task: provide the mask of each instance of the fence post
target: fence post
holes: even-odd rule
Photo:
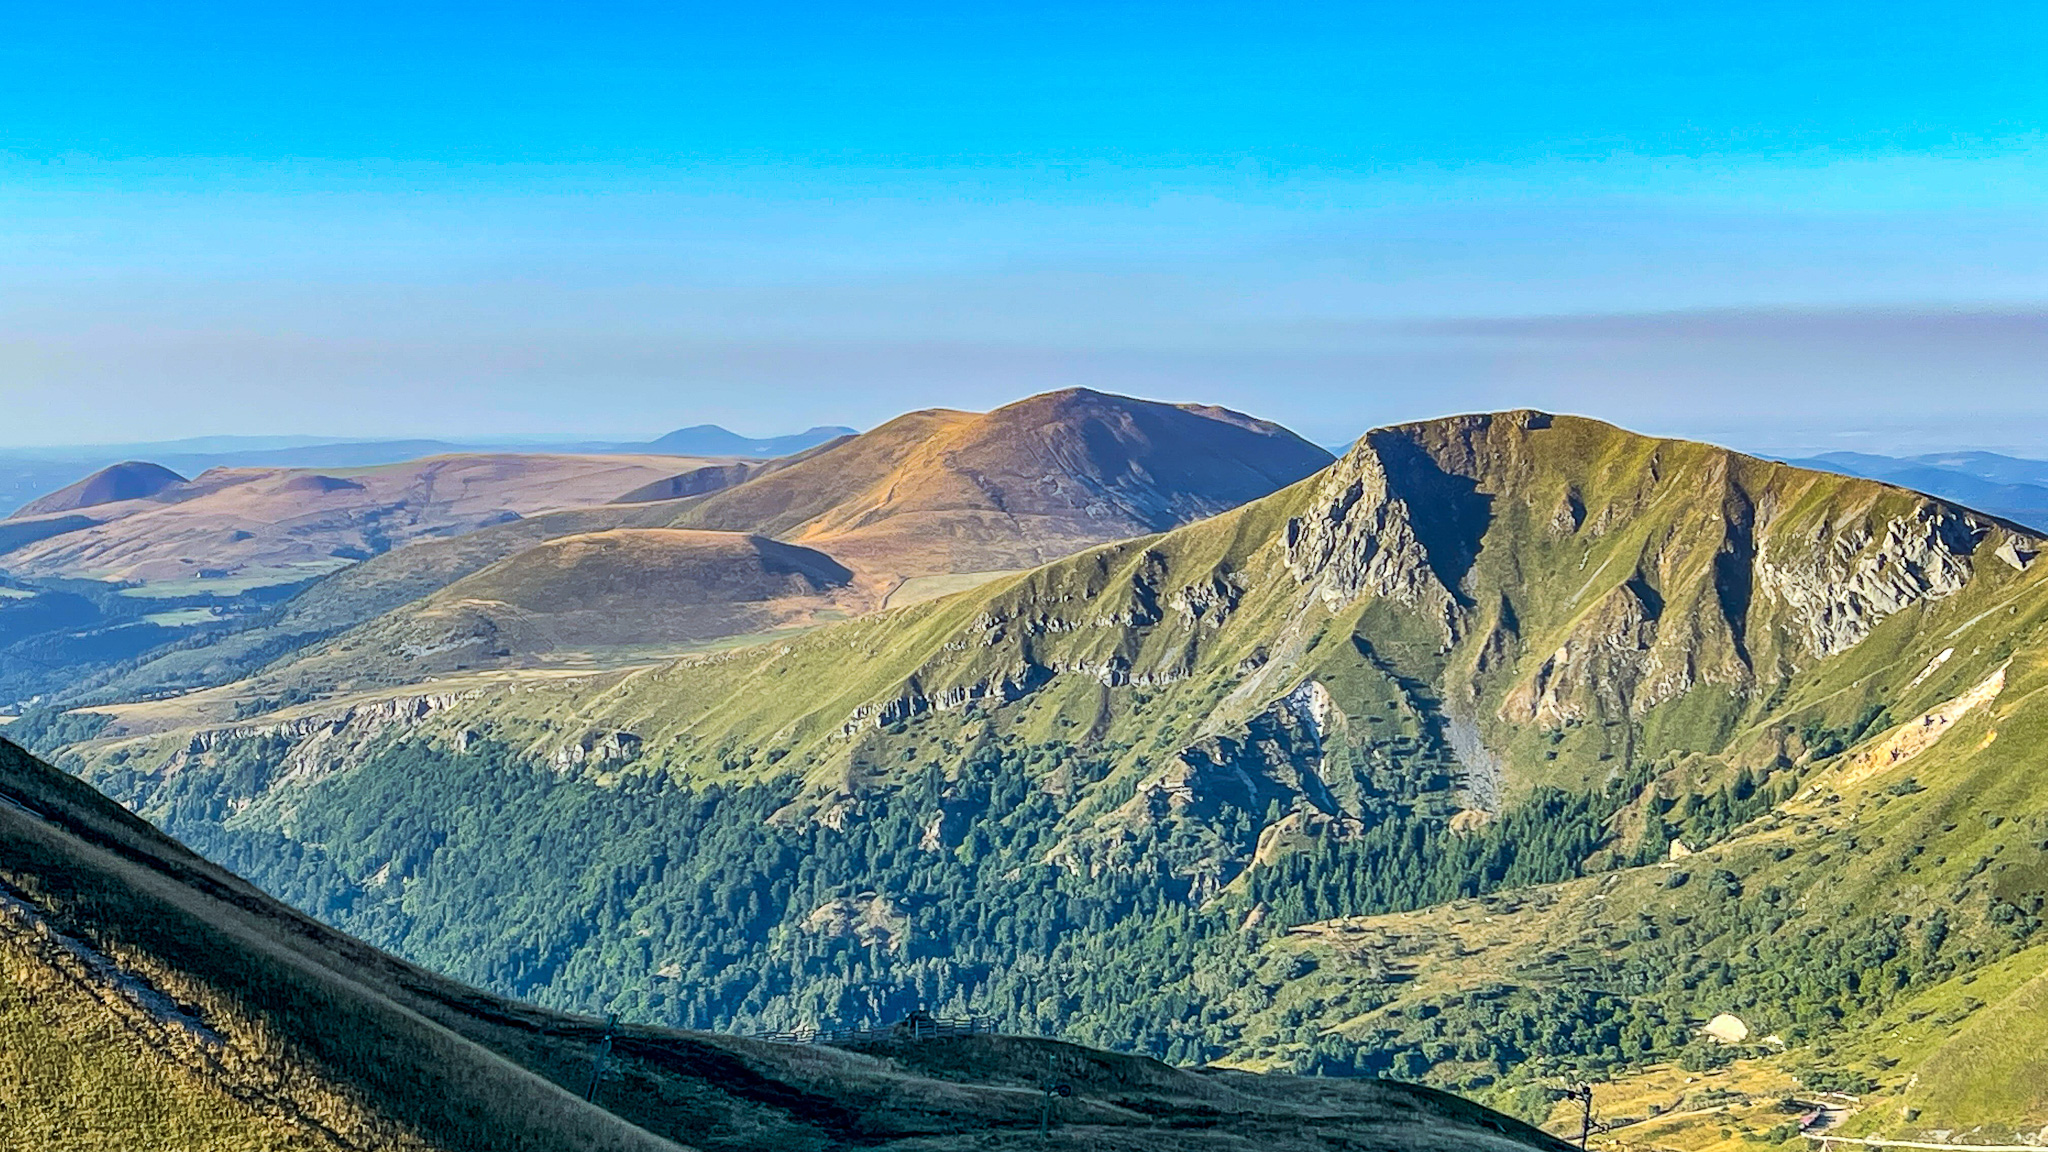
[[[588,1088],[586,1094],[586,1101],[594,1103],[607,1058],[612,1048],[617,1017],[617,1013],[607,1013],[604,1035],[596,1052]]]

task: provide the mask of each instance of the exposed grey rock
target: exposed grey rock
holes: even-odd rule
[[[1448,625],[1456,600],[1431,571],[1427,554],[1414,529],[1411,510],[1405,501],[1392,493],[1382,458],[1371,445],[1363,443],[1323,474],[1308,512],[1287,522],[1284,540],[1287,569],[1333,610],[1368,595],[1382,596],[1425,611]]]
[[[1841,653],[1863,641],[1883,619],[1919,601],[1944,598],[1961,590],[1970,579],[1972,555],[1992,523],[1928,501],[1908,516],[1891,519],[1876,534],[1860,524],[1845,531],[1823,522],[1813,539],[1779,546],[1757,564],[1757,580],[1764,593],[1790,609],[1790,623],[1816,658]]]
[[[626,764],[638,758],[643,742],[637,734],[626,731],[591,731],[555,752],[554,762],[558,770],[581,766],[600,767]]]
[[[1996,556],[2018,571],[2023,572],[2027,571],[2040,551],[2040,541],[2021,537],[2009,532],[1995,551]]]

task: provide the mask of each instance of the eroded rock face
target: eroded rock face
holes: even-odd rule
[[[1307,679],[1236,732],[1205,737],[1182,749],[1163,773],[1140,787],[1136,803],[1148,806],[1155,818],[1224,801],[1258,814],[1277,801],[1286,810],[1305,804],[1320,812],[1336,813],[1341,807],[1323,778],[1325,738],[1336,709],[1326,687]]]
[[[1368,595],[1382,596],[1424,611],[1448,623],[1456,601],[1433,573],[1424,547],[1415,530],[1412,509],[1392,491],[1380,453],[1364,443],[1330,468],[1315,492],[1310,510],[1287,523],[1284,541],[1286,566],[1292,575],[1334,609]]]
[[[277,783],[308,783],[358,766],[390,732],[406,729],[427,717],[478,697],[477,691],[426,693],[386,698],[268,723],[243,724],[202,730],[193,734],[184,748],[164,765],[163,775],[176,772],[229,745],[267,737],[282,741],[288,749],[282,759],[269,764],[251,783],[250,795],[236,799],[239,804]]]
[[[581,766],[601,767],[623,765],[638,758],[642,745],[641,737],[629,731],[590,731],[557,751],[553,759],[558,771]]]
[[[1590,700],[1605,696],[1612,711],[1626,710],[1636,688],[1653,669],[1652,651],[1658,635],[1658,607],[1654,596],[1638,581],[1631,581],[1610,591],[1563,644],[1541,663],[1534,676],[1511,691],[1499,710],[1503,719],[1555,728],[1585,719]]]
[[[1840,532],[1824,521],[1809,540],[1783,542],[1757,564],[1756,580],[1765,595],[1789,609],[1788,622],[1815,658],[1838,654],[1860,643],[1887,617],[1922,600],[1940,599],[1960,591],[1970,581],[1973,554],[1994,525],[1989,521],[1929,502],[1921,505],[1912,515],[1893,519],[1874,532],[1862,525]]]
[[[2008,532],[2005,538],[1996,549],[1995,555],[2017,571],[2026,572],[2041,550],[2041,541],[2024,537]]]
[[[868,892],[854,897],[831,900],[812,910],[803,922],[804,931],[829,938],[851,938],[862,946],[898,950],[908,939],[909,920],[893,899],[884,894]]]

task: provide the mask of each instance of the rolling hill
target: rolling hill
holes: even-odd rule
[[[1218,1149],[1516,1149],[1565,1147],[1513,1121],[1428,1089],[1389,1084],[1320,1085],[1286,1078],[1194,1072],[1050,1041],[981,1035],[919,1042],[883,1039],[849,1050],[619,1025],[509,1002],[418,969],[289,910],[72,779],[0,740],[0,1081],[7,1088],[0,1143],[41,1149],[170,1148],[196,1151],[278,1149],[613,1150],[892,1149],[1204,1147]],[[1037,1135],[1048,1077],[1069,1086],[1051,1134]]]
[[[185,484],[185,478],[162,466],[146,462],[130,461],[106,467],[80,480],[25,505],[8,518],[15,520],[39,517],[124,501],[147,499]]]
[[[393,598],[373,574],[316,597],[307,610],[279,618],[279,602],[406,541],[456,539],[479,527],[525,524],[557,508],[605,504],[623,494],[683,478],[704,492],[771,464],[714,463],[678,457],[465,456],[359,469],[213,469],[188,482],[158,466],[131,462],[110,467],[34,503],[0,525],[0,708],[23,707],[52,698],[111,698],[159,695],[232,679],[317,639],[436,588],[447,579],[420,581]],[[371,603],[345,622],[304,626],[306,618],[366,587]],[[553,533],[527,533],[520,539],[541,540]]]
[[[1832,452],[1793,464],[1866,477],[1908,487],[1999,515],[2039,530],[2048,530],[2048,462],[2021,459],[1983,452],[1946,453],[1900,458],[1853,452]]]
[[[823,553],[742,533],[643,528],[618,529],[554,538],[468,575],[397,612],[390,613],[316,648],[260,682],[276,691],[323,691],[380,683],[413,683],[439,673],[525,661],[555,665],[582,653],[640,653],[669,651],[720,639],[812,624],[820,618],[842,618],[868,601],[851,589],[852,573]]]
[[[574,665],[675,653],[699,644],[940,595],[1105,541],[1176,526],[1269,493],[1329,462],[1327,454],[1274,425],[1222,409],[1162,404],[1073,389],[1042,395],[984,414],[943,411],[914,412],[863,435],[835,440],[779,461],[703,466],[624,493],[612,506],[566,510],[416,543],[367,560],[306,590],[256,630],[178,651],[88,689],[93,699],[132,698],[250,678],[189,702],[195,716],[228,715],[248,701],[335,691],[342,684],[396,684],[463,667],[534,665],[566,652]],[[438,589],[555,539],[594,532],[656,529],[752,534],[827,554],[854,576],[827,599],[767,612],[753,606],[713,611],[707,584],[677,585],[675,611],[663,610],[664,574],[650,567],[637,605],[670,621],[623,642],[527,606],[512,629],[465,611],[454,618]],[[523,569],[535,579],[553,567],[538,558]],[[625,553],[615,553],[614,581],[626,580]],[[424,663],[410,654],[424,645],[438,654]]]
[[[1329,454],[1273,424],[1219,408],[1149,402],[1072,389],[1036,396],[985,414],[933,410],[911,413],[757,481],[720,493],[681,511],[675,525],[756,532],[826,550],[853,568],[883,579],[1010,570],[1033,566],[1108,540],[1161,531],[1226,510],[1297,481],[1331,461]]]
[[[2048,790],[2042,790],[2044,541],[2019,527],[1912,491],[1537,412],[1510,412],[1377,429],[1333,466],[1269,496],[1172,531],[1109,544],[962,592],[760,645],[644,668],[531,677],[472,674],[195,729],[163,705],[116,706],[73,721],[67,764],[282,897],[390,948],[502,993],[689,1026],[786,1026],[889,1015],[919,1003],[1181,1062],[1419,1078],[1542,1117],[1562,1075],[1640,1087],[1674,1062],[1801,1091],[1861,1086],[1852,1132],[2024,1134],[2048,1122],[2033,1058],[2002,1039],[2032,1019],[2048,951]],[[1741,1016],[1754,1043],[1708,1043],[1697,1028],[1719,1014]],[[782,531],[859,523],[791,503]],[[1778,1089],[1759,1087],[1741,1121],[1762,1138]]]
[[[560,508],[601,503],[687,469],[691,462],[673,457],[587,457],[532,455],[465,455],[327,473],[301,469],[214,469],[182,484],[162,481],[176,475],[144,465],[120,464],[29,506],[4,523],[19,542],[0,556],[0,567],[20,578],[64,577],[151,583],[194,581],[286,583],[346,565],[417,538],[451,535]]]

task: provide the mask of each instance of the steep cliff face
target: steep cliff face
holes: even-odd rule
[[[1342,552],[1360,575],[1325,585],[1333,602],[1369,593],[1444,613],[1446,642],[1461,648],[1443,690],[1496,702],[1490,714],[1504,723],[1552,728],[1638,719],[1703,687],[1730,696],[1737,711],[1800,672],[1857,647],[1891,616],[1957,595],[1994,555],[2000,568],[2023,574],[2039,544],[2025,531],[1917,494],[1788,468],[1705,445],[1635,437],[1592,421],[1512,412],[1374,432],[1331,476],[1356,475],[1327,508],[1364,493],[1342,516],[1325,514],[1305,539],[1334,538],[1347,531],[1357,542]],[[1405,487],[1374,479],[1405,474]]]
[[[1284,542],[1287,570],[1328,609],[1338,610],[1369,596],[1388,598],[1443,622],[1448,640],[1457,602],[1454,593],[1446,587],[1416,531],[1416,511],[1390,481],[1384,457],[1368,440],[1319,477],[1311,490],[1305,514],[1288,519]]]

